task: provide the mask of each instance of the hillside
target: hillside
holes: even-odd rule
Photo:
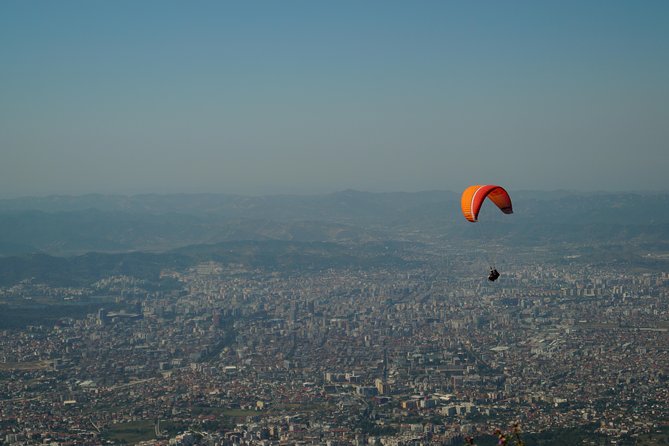
[[[39,252],[54,255],[75,255],[93,251],[97,252],[166,251],[187,245],[246,240],[276,240],[310,242],[361,243],[384,240],[447,240],[453,244],[478,235],[459,213],[459,194],[445,191],[434,191],[411,193],[371,193],[348,190],[339,193],[307,196],[274,196],[252,197],[206,194],[197,195],[69,196],[0,200],[0,255],[7,256]],[[501,242],[529,246],[548,243],[581,243],[632,242],[660,246],[669,241],[669,193],[600,193],[511,191],[515,212],[512,216],[501,215],[489,202],[482,208],[480,227],[487,236],[494,237]]]

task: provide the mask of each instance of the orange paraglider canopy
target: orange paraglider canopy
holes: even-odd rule
[[[464,190],[461,197],[461,205],[463,214],[468,221],[473,222],[477,222],[480,209],[484,200],[488,197],[504,214],[513,214],[512,204],[510,197],[504,188],[496,185],[473,185]]]

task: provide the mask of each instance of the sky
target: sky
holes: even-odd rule
[[[199,1],[3,0],[0,4],[0,198],[61,194],[222,193],[254,195],[327,193],[347,189],[371,191],[463,190],[469,184],[494,183],[512,190],[600,190],[604,191],[669,190],[669,1],[371,1]]]

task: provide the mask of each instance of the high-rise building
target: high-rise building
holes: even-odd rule
[[[109,322],[109,318],[107,314],[107,312],[104,308],[100,308],[98,311],[97,320],[98,325],[105,325]]]

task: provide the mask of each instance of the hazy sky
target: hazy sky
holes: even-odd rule
[[[482,182],[498,183],[512,189],[669,190],[669,1],[343,1],[67,1],[0,1],[0,197],[54,194],[212,192],[255,194],[330,192],[350,188],[372,191],[461,190],[467,185]]]

